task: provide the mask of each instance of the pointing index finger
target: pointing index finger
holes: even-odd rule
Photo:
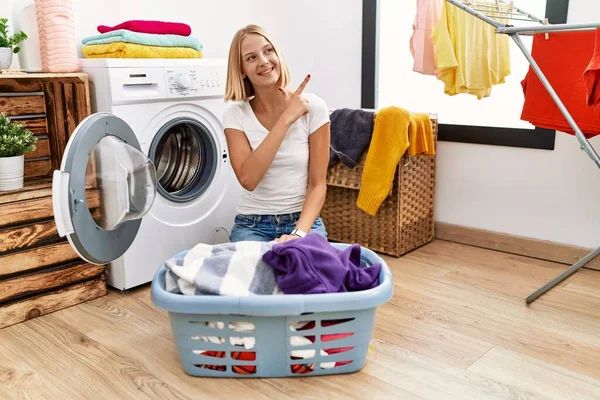
[[[297,94],[301,94],[308,83],[310,79],[310,75],[309,73],[303,81],[298,88],[295,93]]]

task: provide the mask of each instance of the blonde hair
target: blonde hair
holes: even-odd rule
[[[285,60],[277,45],[261,26],[251,24],[237,31],[232,40],[230,47],[228,60],[226,85],[225,94],[225,101],[246,101],[255,94],[253,86],[249,79],[243,77],[241,50],[241,44],[243,39],[250,34],[259,34],[269,41],[279,59],[281,74],[279,82],[282,87],[286,87],[290,81],[290,74],[289,69]]]

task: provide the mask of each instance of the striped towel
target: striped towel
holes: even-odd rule
[[[274,269],[262,260],[262,255],[270,249],[276,242],[239,241],[239,242],[212,245],[200,243],[188,251],[175,256],[165,262],[167,270],[166,279],[166,290],[170,292],[188,295],[215,295],[238,296],[283,294],[277,284]]]
[[[83,39],[82,43],[87,45],[102,44],[117,42],[124,42],[144,45],[164,47],[190,47],[202,52],[203,46],[196,37],[168,34],[152,34],[129,31],[130,30],[120,29],[102,34],[90,36]]]

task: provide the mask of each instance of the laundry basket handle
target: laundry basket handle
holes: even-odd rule
[[[153,303],[167,311],[176,313],[197,314],[223,314],[261,316],[274,316],[299,315],[304,313],[345,311],[365,309],[376,307],[390,299],[393,295],[393,277],[387,265],[383,262],[380,277],[380,284],[372,289],[355,292],[315,294],[305,295],[285,295],[235,296],[196,295],[192,296],[170,293],[165,290],[165,276],[167,271],[164,265],[159,268],[152,283],[151,294]]]

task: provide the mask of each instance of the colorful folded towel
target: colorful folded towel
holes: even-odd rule
[[[203,58],[202,52],[188,47],[169,47],[149,46],[132,43],[118,42],[113,43],[89,45],[82,46],[81,50],[84,58]]]
[[[99,25],[97,28],[100,33],[104,33],[116,30],[123,29],[142,33],[157,34],[173,34],[185,36],[189,36],[191,33],[191,27],[187,24],[175,22],[169,22],[145,20],[130,20],[111,27],[104,25]]]
[[[204,50],[202,45],[196,37],[168,34],[150,34],[131,31],[125,29],[121,29],[102,34],[90,36],[83,39],[82,43],[87,45],[104,44],[118,42],[124,42],[144,45],[164,47],[189,47],[200,51]]]

